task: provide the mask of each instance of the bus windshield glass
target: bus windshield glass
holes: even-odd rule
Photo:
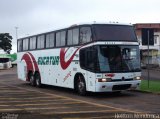
[[[93,27],[96,37],[96,40],[101,40],[105,41],[103,40],[110,41],[128,41],[137,42],[137,40],[133,26],[121,25],[103,25],[105,24],[99,25],[95,24]]]
[[[101,45],[103,46],[98,46],[98,64],[100,72],[133,72],[140,71],[140,62],[139,51],[139,47],[137,46],[120,46],[116,45],[112,46],[112,45],[109,46],[105,46]]]

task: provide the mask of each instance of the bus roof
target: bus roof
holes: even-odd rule
[[[93,21],[95,22],[90,23],[92,22],[84,22],[76,24],[71,25],[70,27],[74,26],[72,27],[76,26],[87,25],[92,25],[96,24],[99,25],[97,24],[102,25],[100,24],[109,25],[123,25],[132,26],[132,24],[130,23],[126,24],[128,23],[124,23],[114,22],[99,22]]]
[[[18,40],[32,37],[45,34],[48,33],[58,31],[69,28],[81,26],[86,25],[119,25],[130,26],[134,26],[130,23],[126,23],[112,22],[99,22],[93,21],[95,22],[83,22],[75,24],[73,24],[67,27],[59,28],[56,29],[51,31],[41,33],[37,34],[35,34],[25,37],[19,38]]]

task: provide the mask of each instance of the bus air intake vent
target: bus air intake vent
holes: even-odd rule
[[[132,81],[134,79],[132,78],[128,79],[123,79],[125,80],[119,79],[113,79],[112,82],[121,81]]]
[[[121,85],[114,85],[112,89],[113,90],[125,90],[130,88],[131,86],[131,84],[125,84]]]

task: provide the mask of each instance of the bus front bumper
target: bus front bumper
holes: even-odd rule
[[[133,90],[138,89],[141,82],[141,80],[134,80],[132,81],[124,81],[110,82],[96,82],[96,92],[111,92],[120,91],[124,90],[133,89]]]

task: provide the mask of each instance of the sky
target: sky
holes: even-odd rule
[[[108,22],[131,23],[133,24],[138,23],[160,23],[160,0],[0,0],[0,33],[9,33],[13,38],[12,43],[13,47],[12,53],[17,52],[16,41],[16,27],[18,27],[17,31],[18,35],[18,38],[26,37],[27,36],[45,32],[67,27],[68,27],[74,24],[88,22],[93,23],[94,21],[99,22],[103,21],[104,22]]]

